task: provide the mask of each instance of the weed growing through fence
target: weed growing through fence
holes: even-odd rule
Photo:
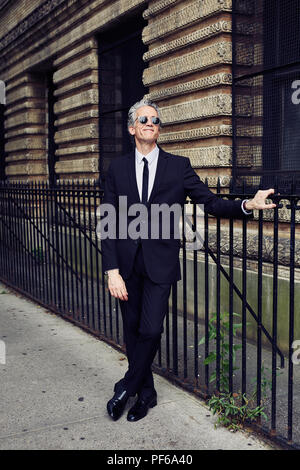
[[[217,343],[219,337],[220,352],[219,356],[220,370],[219,378],[220,390],[215,392],[208,401],[208,405],[213,414],[218,416],[217,424],[221,424],[234,432],[241,427],[242,427],[245,421],[255,421],[261,417],[267,420],[263,406],[255,406],[255,401],[256,391],[249,397],[244,393],[232,393],[229,391],[230,351],[230,345],[228,339],[230,328],[230,317],[229,313],[225,312],[220,315],[220,326],[218,335],[217,324],[217,313],[213,314],[209,322],[209,328],[208,332],[209,340]],[[236,352],[243,347],[239,344],[232,344],[232,371],[239,369],[234,365],[236,360]],[[204,360],[204,364],[208,365],[217,361],[216,347]],[[242,323],[232,322],[232,334],[235,338],[238,330],[242,327]],[[210,378],[210,383],[217,381],[217,373],[215,369]],[[265,391],[268,383],[263,370],[263,375],[264,379],[263,383]],[[237,313],[233,313],[233,320],[241,316]],[[205,336],[200,340],[199,345],[205,343]]]

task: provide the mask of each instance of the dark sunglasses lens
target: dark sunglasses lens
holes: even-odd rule
[[[148,118],[145,116],[140,116],[139,118],[138,116],[138,121],[142,124],[143,124],[147,123]]]
[[[160,119],[157,117],[152,117],[152,123],[155,125],[159,125],[160,123]]]

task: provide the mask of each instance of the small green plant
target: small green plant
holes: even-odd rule
[[[230,324],[229,313],[225,312],[220,315],[220,328],[219,332],[220,346],[220,389],[224,392],[229,392],[229,366],[230,368],[229,357],[230,345],[226,340],[229,332]],[[209,322],[209,341],[213,340],[217,343],[217,314],[214,312]],[[217,353],[214,349],[207,357],[204,361],[204,365],[207,365],[217,361]],[[233,371],[238,369],[234,365],[236,358],[236,353],[242,346],[238,344],[233,344],[232,351]],[[243,325],[240,323],[233,323],[232,328],[233,336],[236,336],[237,330]],[[210,375],[210,383],[217,381],[216,370]],[[199,341],[199,345],[205,343],[205,336]],[[233,313],[233,317],[240,317],[238,313]]]
[[[254,402],[256,395],[255,391],[249,399],[246,394],[229,392],[229,359],[230,345],[227,340],[230,329],[230,314],[226,312],[220,315],[220,323],[219,335],[217,333],[217,315],[213,314],[209,322],[209,340],[214,340],[216,343],[219,336],[220,346],[220,352],[219,356],[220,366],[220,392],[216,392],[208,401],[208,405],[213,414],[218,416],[217,424],[221,424],[234,432],[241,427],[242,427],[245,421],[253,421],[261,417],[267,418],[264,412],[264,406],[254,406]],[[242,346],[238,344],[232,344],[232,371],[239,369],[234,366],[236,358],[236,353]],[[204,361],[205,365],[211,364],[217,361],[217,353],[215,349],[208,355]],[[238,330],[242,327],[242,323],[233,322],[232,327],[232,333],[235,337]],[[264,394],[266,394],[266,389],[269,384],[266,377],[265,371],[263,369],[263,386]],[[216,369],[210,376],[210,383],[217,381]],[[199,344],[205,343],[205,336],[200,340]],[[241,317],[236,313],[232,313],[233,317]]]
[[[218,416],[218,420],[217,424],[220,424],[235,432],[242,427],[246,421],[252,422],[257,420],[260,416],[267,420],[267,416],[265,415],[263,406],[254,406],[253,396],[249,400],[245,394],[237,393],[221,393],[218,395],[213,395],[208,402],[208,405],[213,414]]]

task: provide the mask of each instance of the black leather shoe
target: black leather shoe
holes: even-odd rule
[[[115,421],[120,418],[125,408],[127,402],[129,398],[127,391],[123,389],[123,390],[116,393],[114,395],[111,400],[108,401],[107,405],[107,409],[108,413],[114,421]]]
[[[137,421],[143,418],[147,415],[149,407],[150,408],[152,408],[157,405],[157,396],[155,395],[150,398],[146,400],[140,399],[140,397],[129,411],[127,416],[127,420],[133,422]]]

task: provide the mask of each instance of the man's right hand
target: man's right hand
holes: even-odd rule
[[[113,270],[108,270],[108,288],[110,293],[113,297],[118,298],[121,300],[126,301],[128,300],[128,295],[125,283],[122,277],[119,273],[119,269],[111,269]]]

